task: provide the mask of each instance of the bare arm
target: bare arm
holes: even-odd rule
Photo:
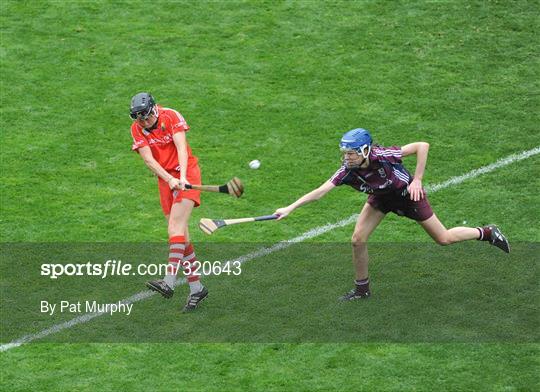
[[[150,147],[146,146],[138,149],[138,151],[144,162],[149,169],[159,177],[166,181],[172,189],[180,187],[176,183],[178,180],[171,175],[156,161],[152,154]]]
[[[429,144],[425,142],[417,142],[409,144],[402,147],[402,153],[404,157],[409,155],[416,154],[417,158],[416,168],[415,170],[414,179],[408,187],[409,192],[411,200],[417,201],[422,199],[425,197],[425,193],[422,187],[422,181],[426,166],[429,148]]]
[[[182,184],[182,190],[184,187],[184,185],[188,183],[186,178],[188,158],[187,147],[187,143],[186,136],[185,132],[178,132],[173,135],[173,141],[176,147],[178,155],[178,159],[180,168],[180,181]]]
[[[329,180],[320,186],[312,191],[306,194],[288,206],[283,208],[278,209],[273,213],[280,216],[278,219],[281,219],[287,216],[294,210],[299,207],[309,203],[320,199],[327,193],[332,190],[336,186]]]

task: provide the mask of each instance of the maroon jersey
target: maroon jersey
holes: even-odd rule
[[[359,191],[370,194],[380,195],[399,192],[406,190],[407,185],[411,183],[412,177],[402,164],[402,149],[396,146],[388,147],[373,145],[369,157],[369,166],[364,169],[359,168],[349,169],[343,164],[330,179],[333,184],[337,186],[345,184],[350,186]]]

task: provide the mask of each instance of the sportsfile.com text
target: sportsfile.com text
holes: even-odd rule
[[[51,279],[56,279],[62,276],[97,276],[103,279],[107,277],[122,276],[151,276],[164,275],[168,266],[165,264],[138,264],[134,266],[121,260],[110,259],[102,263],[70,263],[66,264],[52,263],[45,263],[41,264],[41,276],[47,276]],[[187,263],[183,266],[182,271],[184,275],[230,275],[237,276],[241,274],[241,262],[237,260],[235,261],[205,261],[201,262],[197,261],[191,264]]]

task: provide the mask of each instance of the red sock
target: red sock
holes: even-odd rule
[[[175,282],[179,264],[183,259],[185,252],[185,240],[184,236],[172,236],[169,240],[169,255],[168,262],[167,273],[165,277],[165,281],[170,287],[174,287]]]
[[[184,257],[183,258],[182,263],[185,268],[189,268],[190,272],[187,276],[188,283],[196,282],[200,280],[200,275],[196,274],[198,266],[200,265],[196,264],[197,260],[192,243],[188,243],[185,249]]]
[[[488,241],[491,239],[491,235],[492,229],[487,226],[483,227],[479,227],[475,228],[479,231],[479,236],[478,240],[481,241]]]

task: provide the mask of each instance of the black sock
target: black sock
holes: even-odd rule
[[[366,279],[359,279],[355,280],[356,290],[357,293],[365,293],[369,292],[369,278],[364,278]]]

